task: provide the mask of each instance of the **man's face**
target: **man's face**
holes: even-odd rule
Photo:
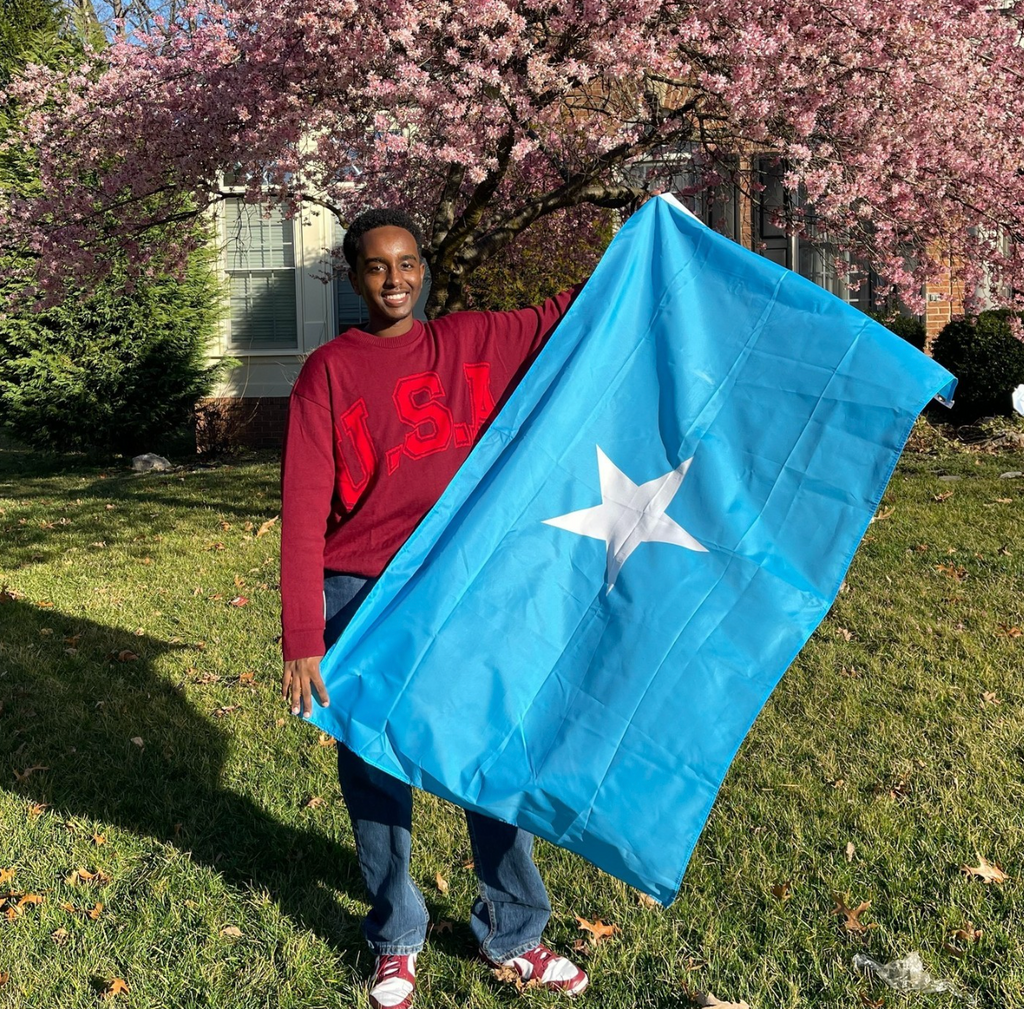
[[[419,255],[416,242],[412,234],[402,227],[387,226],[369,230],[361,237],[356,269],[349,272],[352,287],[366,302],[369,312],[369,331],[384,336],[397,336],[409,331],[413,322],[412,312],[421,291],[424,279],[425,265]]]

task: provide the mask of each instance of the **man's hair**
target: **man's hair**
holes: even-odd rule
[[[351,269],[356,270],[360,239],[363,235],[374,229],[382,227],[398,227],[410,232],[416,243],[418,254],[423,257],[423,236],[415,221],[404,211],[393,208],[380,208],[367,211],[357,216],[348,227],[343,240],[343,253]]]

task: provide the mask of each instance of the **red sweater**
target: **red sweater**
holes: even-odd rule
[[[283,653],[285,660],[323,655],[323,574],[326,569],[367,577],[378,576],[438,498],[571,303],[575,288],[534,308],[508,313],[462,312],[425,323],[415,321],[409,333],[384,339],[353,327],[316,350],[308,357],[292,390],[282,463],[281,566]]]

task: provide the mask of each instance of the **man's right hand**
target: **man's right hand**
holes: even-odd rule
[[[324,656],[316,656],[285,661],[282,680],[282,696],[290,701],[292,714],[301,714],[308,719],[312,712],[312,693],[315,691],[318,702],[323,707],[329,706],[329,697],[320,675],[320,661]]]

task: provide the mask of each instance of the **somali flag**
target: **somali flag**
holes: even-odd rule
[[[314,709],[313,720],[376,767],[460,805],[512,823],[568,849],[667,904],[671,901],[730,762],[773,687],[829,609],[917,415],[935,394],[950,399],[956,380],[944,369],[861,313],[816,286],[706,228],[673,200],[652,199],[626,223],[526,377],[442,497],[399,552],[322,665],[332,706]]]

